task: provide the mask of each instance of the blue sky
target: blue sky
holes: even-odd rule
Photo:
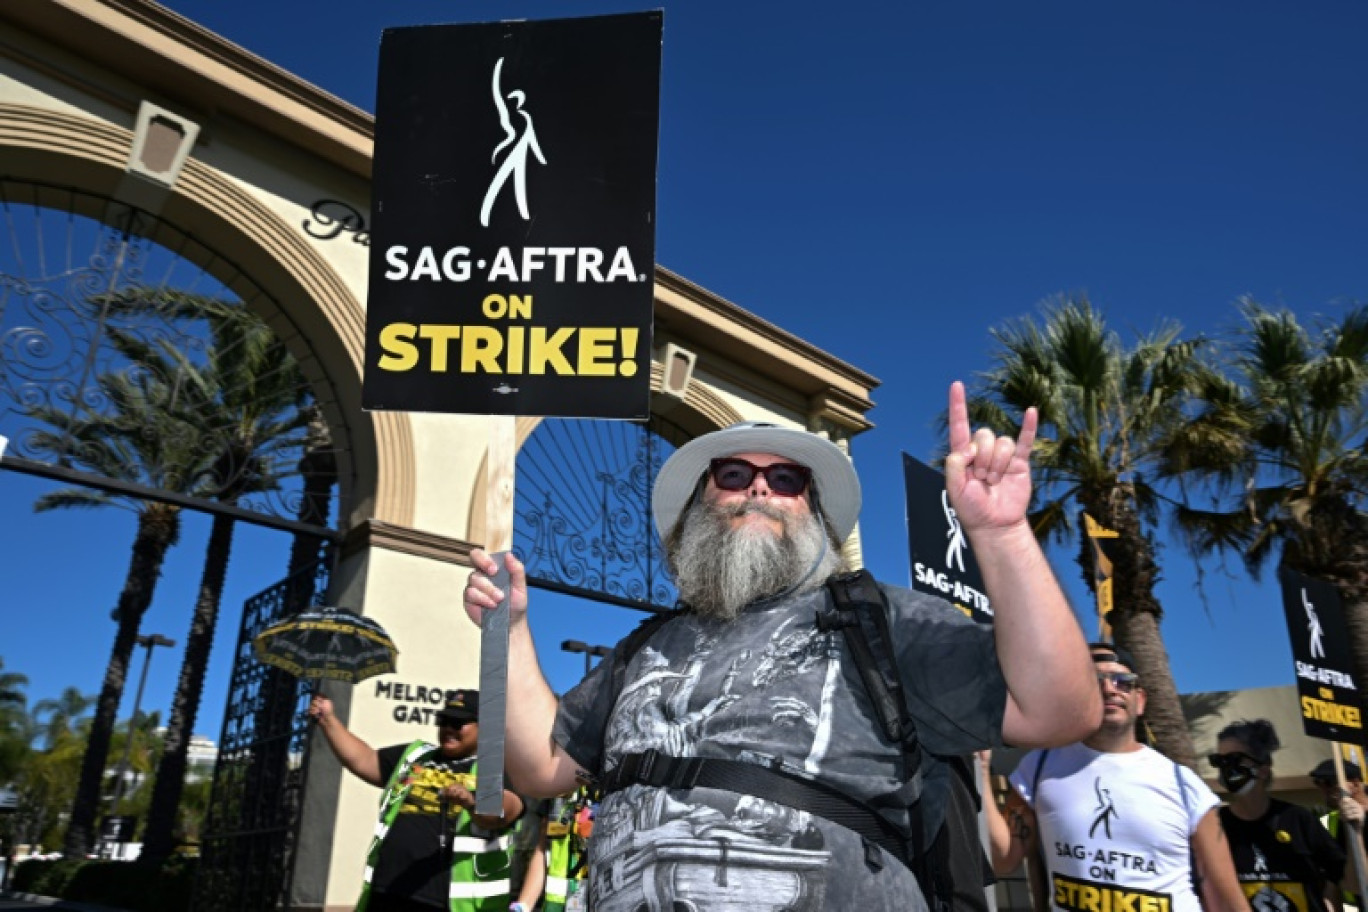
[[[1085,292],[1124,336],[1176,318],[1191,332],[1216,333],[1232,324],[1240,295],[1291,308],[1307,321],[1365,297],[1368,283],[1368,88],[1361,49],[1368,32],[1368,6],[1343,0],[1297,5],[1264,1],[1207,3],[961,2],[690,2],[665,7],[657,235],[658,262],[880,378],[872,430],[852,446],[867,491],[862,523],[867,563],[880,578],[906,583],[908,572],[900,452],[928,459],[938,446],[934,423],[949,383],[989,367],[989,329],[1060,293]],[[0,546],[5,574],[0,650],[6,669],[29,675],[31,700],[53,696],[68,684],[97,692],[115,627],[108,619],[126,568],[134,521],[124,513],[32,514],[28,505],[51,484],[0,471]],[[171,0],[171,8],[362,108],[373,109],[379,34],[386,26],[616,12],[641,8],[602,2],[238,2]],[[1174,544],[1162,549],[1164,632],[1181,691],[1291,684],[1293,670],[1274,576],[1252,584],[1238,567],[1205,566],[1206,605],[1198,596],[1194,563]],[[279,578],[289,544],[283,534],[240,526],[222,624],[198,729],[216,739],[238,609],[244,598]],[[583,659],[556,651],[563,637],[610,644],[633,619],[620,612],[539,596],[534,615],[553,685],[563,690],[583,668]],[[194,518],[170,559],[143,629],[184,641],[209,522]],[[157,654],[142,708],[167,711],[180,658]],[[1090,635],[1095,626],[1070,553],[1053,559]]]

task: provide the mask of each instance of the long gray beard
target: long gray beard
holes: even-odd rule
[[[816,515],[796,516],[759,501],[748,501],[730,507],[696,502],[685,514],[669,544],[670,561],[682,600],[702,615],[729,620],[736,617],[744,607],[759,599],[788,591],[801,592],[815,589],[844,564],[838,547],[828,541],[823,554],[824,528]],[[746,524],[732,529],[730,519],[755,511],[784,523],[781,536],[759,525]]]

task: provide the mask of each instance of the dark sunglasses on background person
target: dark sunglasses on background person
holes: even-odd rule
[[[1097,678],[1100,683],[1109,682],[1119,693],[1131,693],[1136,689],[1138,682],[1138,675],[1128,672],[1097,672]]]
[[[1255,767],[1263,765],[1262,761],[1246,753],[1240,752],[1234,752],[1225,754],[1213,753],[1208,756],[1208,762],[1213,767],[1219,769],[1242,766],[1250,766]]]
[[[729,457],[710,460],[710,472],[715,486],[720,490],[732,492],[744,490],[751,484],[757,473],[763,475],[771,494],[783,496],[799,496],[805,493],[811,480],[811,470],[805,466],[791,463],[774,463],[767,466],[757,466],[744,459]]]
[[[449,718],[439,718],[436,725],[440,728],[445,727],[455,729],[460,729],[466,725],[473,724],[477,721],[469,719],[465,720],[456,720]]]

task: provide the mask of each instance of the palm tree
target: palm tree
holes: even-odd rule
[[[50,750],[62,736],[73,733],[77,724],[85,715],[95,701],[94,697],[81,693],[76,687],[67,686],[58,698],[42,700],[34,705],[33,716],[40,726],[40,731],[45,743],[45,748]],[[47,717],[46,721],[42,720],[43,715]]]
[[[27,698],[24,691],[28,684],[27,676],[14,672],[4,672],[4,662],[0,657],[0,786],[9,785],[22,768],[32,740],[32,733],[26,709]]]
[[[171,393],[158,375],[135,368],[102,374],[96,382],[108,409],[104,414],[79,416],[42,406],[29,414],[51,427],[32,436],[35,450],[51,452],[60,465],[76,465],[94,474],[158,489],[182,491],[197,472],[196,465],[202,457],[197,438],[167,414],[164,404]],[[137,514],[137,528],[124,585],[112,615],[118,625],[78,778],[63,852],[69,857],[83,858],[90,851],[110,742],[141,620],[151,603],[166,554],[180,537],[180,506],[83,488],[70,488],[44,494],[34,503],[35,512],[66,508],[87,509],[113,506],[128,509]]]
[[[178,351],[162,350],[163,369],[175,365],[193,393],[185,402],[201,423],[204,450],[213,460],[202,481],[206,495],[230,505],[251,494],[276,490],[282,481],[280,455],[300,448],[308,421],[306,383],[289,351],[266,324],[243,308],[189,296],[176,303],[188,314],[206,319],[212,340],[206,366],[191,365]],[[233,519],[218,513],[213,520],[203,573],[166,735],[165,749],[158,767],[142,852],[152,861],[167,857],[173,849],[176,811],[184,785],[190,737],[193,733],[231,550]],[[139,358],[147,364],[157,353],[146,351]]]
[[[1115,642],[1132,652],[1148,694],[1146,715],[1159,749],[1178,762],[1195,765],[1194,748],[1180,706],[1160,628],[1163,611],[1153,591],[1159,578],[1154,533],[1165,500],[1153,483],[1165,442],[1183,420],[1187,396],[1208,370],[1199,359],[1200,341],[1182,341],[1177,324],[1164,324],[1128,349],[1084,297],[1061,297],[1044,305],[1040,324],[1026,317],[993,331],[996,366],[978,377],[969,405],[974,419],[1004,433],[1014,432],[1025,409],[1033,405],[1039,409],[1040,432],[1033,456],[1037,477],[1032,522],[1038,538],[1065,543],[1076,540],[1084,580],[1095,590],[1089,542],[1072,520],[1080,508],[1120,536],[1113,566],[1114,607],[1108,616]]]
[[[1368,393],[1368,305],[1358,304],[1314,333],[1303,327],[1289,310],[1271,310],[1248,298],[1240,300],[1241,319],[1231,360],[1235,378],[1212,384],[1202,395],[1203,411],[1171,447],[1169,471],[1177,477],[1204,482],[1215,501],[1211,510],[1184,508],[1178,514],[1180,527],[1198,556],[1220,549],[1240,554],[1253,576],[1277,553],[1280,566],[1336,585],[1343,602],[1358,681],[1368,681],[1368,520],[1358,506],[1368,491],[1368,462],[1363,449],[1368,430],[1365,397]]]

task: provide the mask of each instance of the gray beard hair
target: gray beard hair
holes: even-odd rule
[[[839,548],[826,539],[825,528],[816,515],[797,516],[759,501],[748,501],[730,506],[697,502],[687,510],[667,545],[670,561],[681,599],[701,615],[726,620],[734,619],[744,607],[759,599],[788,591],[805,592],[821,586],[828,576],[844,567]],[[748,512],[759,512],[784,524],[782,534],[752,523],[733,529],[729,521]]]

